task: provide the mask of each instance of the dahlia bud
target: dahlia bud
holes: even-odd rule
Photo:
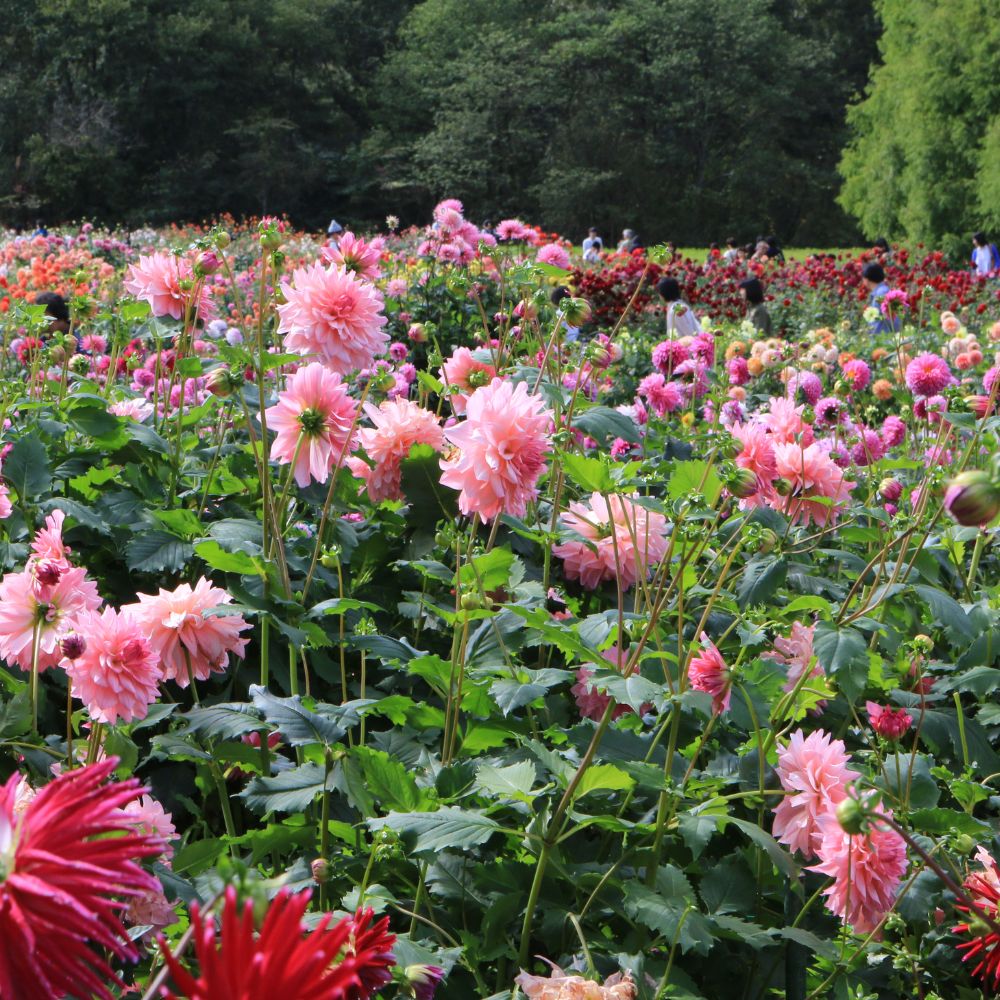
[[[61,365],[66,358],[66,350],[60,345],[56,345],[50,348],[50,357],[52,362],[57,365]]]
[[[316,858],[311,863],[311,872],[313,880],[316,884],[321,885],[329,881],[331,873],[331,868],[330,864],[326,859],[320,858]]]
[[[588,322],[592,314],[591,306],[585,299],[573,297],[564,300],[561,304],[566,322],[571,326],[578,327],[583,325]]]
[[[61,650],[64,657],[69,660],[75,660],[82,656],[85,651],[87,646],[86,639],[81,635],[77,633],[71,633],[61,640]]]
[[[221,230],[214,236],[214,243],[216,248],[220,250],[224,250],[231,244],[231,236],[226,230]]]
[[[70,359],[68,364],[69,370],[78,375],[86,375],[90,370],[91,360],[84,355],[78,354],[74,354]]]
[[[912,641],[913,648],[924,653],[930,653],[933,649],[934,644],[932,639],[925,634],[918,634]]]
[[[415,964],[406,967],[403,972],[411,994],[414,1000],[433,1000],[437,987],[444,977],[444,970],[440,967],[421,964]]]
[[[36,565],[34,570],[35,576],[39,583],[49,586],[57,584],[63,572],[62,567],[59,563],[53,560],[46,559],[39,561]]]
[[[973,395],[965,397],[964,402],[968,410],[975,414],[978,419],[984,419],[991,411],[991,400],[989,396],[983,395]]]
[[[888,477],[881,481],[879,485],[879,492],[883,499],[889,502],[893,503],[898,500],[902,492],[902,486],[896,478]]]
[[[850,391],[849,385],[843,380],[836,380],[834,387],[834,394],[839,397],[843,397],[848,395]]]
[[[780,477],[774,481],[773,486],[776,492],[779,496],[786,497],[790,496],[794,487],[792,482],[786,478]]]
[[[213,249],[209,249],[199,253],[195,258],[194,267],[194,272],[197,276],[202,277],[208,276],[218,271],[221,266],[221,260]]]
[[[767,554],[774,550],[779,540],[777,535],[771,528],[764,528],[760,533],[759,551],[763,554]]]
[[[891,741],[898,741],[908,730],[914,720],[904,708],[894,709],[871,702],[866,702],[866,708],[872,729],[880,735]]]
[[[178,287],[181,292],[189,292],[193,290],[194,286],[192,279],[186,278],[178,279]]]
[[[864,812],[858,800],[848,796],[839,803],[836,809],[836,817],[843,830],[851,835],[857,835],[863,831],[865,819]]]
[[[733,436],[728,436],[719,442],[718,449],[720,454],[729,459],[734,459],[742,453],[744,445]]]
[[[977,840],[968,834],[959,834],[953,838],[952,843],[956,851],[963,854],[968,854],[977,847]]]
[[[956,522],[964,526],[977,526],[989,523],[1000,513],[1000,486],[992,480],[989,474],[981,470],[969,470],[956,477],[947,488],[945,495],[945,507]]]
[[[410,341],[414,343],[424,343],[428,339],[422,324],[417,323],[411,325],[407,332],[407,336]]]
[[[755,494],[759,489],[758,477],[752,470],[744,468],[737,468],[725,484],[732,495],[740,499],[745,499]]]
[[[210,371],[206,377],[205,388],[212,394],[220,398],[226,398],[243,383],[244,379],[242,373],[222,367],[218,367]]]
[[[482,609],[484,606],[483,598],[478,594],[472,591],[468,591],[462,594],[460,601],[461,608],[466,611],[473,611]]]

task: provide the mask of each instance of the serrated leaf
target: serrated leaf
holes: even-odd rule
[[[445,807],[434,812],[421,812],[391,813],[387,817],[367,820],[369,827],[374,830],[388,827],[401,835],[414,838],[413,853],[434,855],[445,849],[468,850],[484,843],[501,828],[493,819],[479,812],[463,810],[455,807]]]
[[[20,500],[25,501],[36,502],[42,493],[47,491],[51,483],[48,454],[44,445],[35,434],[30,434],[18,439],[12,446],[3,461],[3,478],[15,491]]]
[[[254,706],[246,703],[224,703],[210,706],[196,706],[179,717],[185,722],[185,733],[200,734],[223,739],[238,737],[250,732],[260,732],[266,728],[255,712]]]
[[[624,910],[629,917],[661,935],[670,945],[677,941],[683,953],[694,951],[699,954],[707,954],[712,944],[712,936],[709,924],[690,899],[662,895],[635,880],[625,882],[624,899]]]
[[[183,541],[176,536],[160,530],[153,530],[133,536],[126,547],[126,562],[130,570],[141,572],[175,572],[181,570],[192,557],[194,550],[190,543]]]
[[[240,551],[225,551],[217,541],[211,540],[204,540],[194,543],[194,552],[211,567],[222,572],[229,572],[241,575],[250,575],[265,576],[264,568],[248,554]]]
[[[583,489],[591,493],[595,492],[605,494],[614,492],[615,484],[607,464],[599,458],[583,456],[575,453],[567,453],[562,456],[561,461],[565,472],[574,483]]]
[[[820,621],[815,627],[813,646],[820,664],[826,673],[834,679],[838,687],[850,701],[854,702],[866,686],[869,664],[866,641],[859,631],[849,626],[838,628],[830,623]]]
[[[289,744],[295,746],[314,744],[333,746],[341,740],[347,730],[360,722],[360,717],[356,711],[348,707],[324,706],[324,715],[305,708],[300,696],[281,698],[273,695],[260,685],[251,685],[250,692],[254,705],[264,716],[267,721],[275,726]]]
[[[601,791],[623,791],[631,789],[635,784],[635,779],[625,772],[610,764],[590,765],[584,773],[576,788],[576,798],[580,798],[592,792]]]
[[[752,605],[766,604],[770,602],[784,583],[787,575],[787,564],[784,560],[769,555],[762,557],[755,557],[748,562],[737,585],[737,596],[738,606],[742,610]]]
[[[976,634],[967,614],[953,597],[938,588],[925,585],[915,585],[913,589],[928,605],[935,620],[946,628],[954,639],[972,640]]]
[[[573,422],[573,426],[596,440],[600,446],[607,448],[617,437],[631,443],[636,443],[640,440],[638,427],[633,419],[615,410],[605,406],[593,406],[575,415]]]
[[[387,809],[404,811],[417,809],[423,803],[424,798],[413,776],[402,763],[392,758],[385,752],[365,747],[355,747],[350,752],[350,756],[358,762],[368,792]]]
[[[522,761],[505,767],[498,767],[485,763],[481,764],[476,773],[476,785],[483,791],[490,795],[519,798],[526,796],[537,779],[535,765],[529,761]]]
[[[259,813],[274,812],[301,812],[308,808],[318,794],[323,791],[325,771],[323,767],[313,762],[308,762],[273,776],[258,776],[253,778],[246,789],[240,795],[251,809]]]

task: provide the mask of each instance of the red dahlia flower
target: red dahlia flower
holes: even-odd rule
[[[284,1000],[367,1000],[391,979],[395,936],[388,932],[388,917],[372,925],[373,913],[369,910],[331,925],[332,915],[324,916],[311,934],[305,933],[302,920],[310,893],[280,892],[271,903],[259,934],[255,938],[252,900],[238,909],[235,888],[227,888],[218,942],[215,923],[193,905],[194,944],[201,975],[197,979],[181,965],[160,937],[159,942],[176,991],[164,993],[168,1000],[246,1000],[258,997],[275,997]]]
[[[984,913],[995,922],[998,918],[998,903],[1000,899],[1000,872],[995,861],[983,848],[978,848],[976,858],[983,870],[968,875],[962,886],[980,909],[978,914],[966,905],[956,907],[967,915],[968,922],[955,926],[953,932],[960,935],[967,935],[970,939],[956,946],[964,962],[977,962],[971,971],[972,976],[981,979],[988,989],[996,990],[1000,985],[1000,935],[981,917]]]
[[[105,783],[118,761],[112,758],[93,765],[63,773],[41,789],[18,817],[14,807],[19,776],[15,774],[0,790],[0,972],[0,996],[14,1000],[51,1000],[69,995],[112,999],[108,981],[120,984],[105,955],[135,961],[139,956],[120,919],[131,898],[160,889],[157,879],[138,865],[137,859],[159,855],[165,846],[159,837],[137,833],[133,818],[121,808],[137,798],[141,788],[134,778],[114,785]]]

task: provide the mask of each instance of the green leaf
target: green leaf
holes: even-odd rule
[[[266,730],[266,726],[254,712],[254,706],[246,703],[223,703],[210,706],[197,706],[179,716],[185,723],[184,733],[201,734],[222,739],[238,737],[250,732]]]
[[[840,689],[851,702],[855,701],[865,687],[868,675],[869,662],[866,642],[860,631],[848,626],[839,629],[830,623],[821,621],[816,625],[813,646],[820,664],[828,675],[834,679]]]
[[[738,606],[742,610],[752,605],[766,604],[770,602],[784,583],[787,575],[787,563],[782,559],[769,555],[751,559],[747,564],[737,586],[737,596]]]
[[[699,954],[707,954],[712,945],[712,936],[709,924],[698,910],[691,896],[664,895],[635,880],[625,882],[624,897],[624,910],[629,917],[661,935],[670,945],[676,941],[684,954],[692,950]]]
[[[111,533],[110,525],[93,510],[88,506],[75,500],[62,497],[58,497],[44,502],[41,506],[42,511],[49,514],[55,510],[60,510],[68,517],[102,534],[107,535]]]
[[[31,704],[30,695],[26,690],[15,695],[9,700],[0,705],[0,739],[14,739],[27,733],[31,730]]]
[[[565,453],[561,459],[564,471],[574,483],[590,493],[596,492],[606,494],[614,492],[615,484],[611,476],[610,470],[606,463],[598,458],[588,457],[573,453]]]
[[[318,794],[323,791],[325,770],[319,764],[309,762],[272,776],[258,776],[253,778],[247,788],[240,795],[251,809],[259,813],[276,812],[301,812],[308,808]]]
[[[936,622],[944,626],[953,639],[973,640],[976,632],[967,614],[954,598],[938,588],[925,585],[914,585],[913,589],[928,605]]]
[[[468,850],[484,843],[501,828],[495,821],[479,812],[463,810],[455,807],[445,807],[434,812],[395,812],[384,818],[367,820],[369,826],[373,831],[387,827],[408,838],[413,838],[413,853],[433,855],[447,849]]]
[[[522,761],[505,767],[496,767],[487,763],[480,764],[476,774],[476,786],[489,795],[526,800],[528,793],[537,779],[536,767],[531,761]]]
[[[424,796],[419,789],[413,776],[404,765],[384,752],[366,747],[354,747],[349,753],[359,764],[368,792],[387,809],[405,811],[417,810],[424,802]]]
[[[441,485],[440,454],[429,445],[422,444],[412,447],[408,457],[401,462],[401,481],[403,492],[410,506],[412,518],[422,526],[431,526],[441,518],[454,519],[457,515],[457,494]]]
[[[275,726],[289,744],[295,746],[314,744],[333,746],[341,740],[347,730],[360,722],[360,715],[350,707],[324,706],[324,714],[319,714],[304,707],[300,696],[280,698],[271,694],[261,685],[251,685],[250,692],[255,707],[264,714],[267,721]]]
[[[80,432],[88,436],[99,438],[107,437],[113,434],[123,426],[122,418],[108,412],[103,406],[88,404],[73,407],[66,415],[67,422]],[[123,437],[122,443],[128,439]]]
[[[510,569],[514,562],[514,555],[509,548],[498,547],[489,552],[472,558],[471,562],[463,564],[459,574],[459,582],[466,587],[476,586],[480,580],[483,592],[489,592],[507,585],[510,577]]]
[[[22,502],[37,502],[41,494],[47,491],[51,483],[48,454],[45,447],[36,435],[30,434],[18,439],[13,445],[3,461],[3,476],[6,481],[15,491]]]
[[[193,554],[193,546],[172,534],[156,529],[133,536],[126,547],[126,562],[130,570],[140,572],[175,572],[181,570],[187,563]]]
[[[755,844],[766,852],[777,869],[790,878],[797,877],[799,873],[799,868],[789,853],[782,848],[772,836],[754,823],[728,816],[717,817],[722,830],[728,824],[732,824],[746,834]]]
[[[584,773],[576,789],[576,798],[581,798],[589,793],[597,791],[621,791],[631,789],[635,784],[635,779],[611,764],[590,765]]]
[[[573,420],[573,426],[596,440],[601,447],[608,448],[617,437],[632,443],[637,443],[640,439],[637,425],[631,418],[611,408],[604,406],[593,406],[577,414]]]
[[[216,540],[204,540],[194,543],[194,552],[211,567],[222,572],[229,572],[241,575],[251,575],[264,576],[265,572],[262,566],[252,557],[246,553],[240,551],[226,552]]]
[[[674,461],[667,486],[668,494],[675,501],[686,497],[693,493],[702,493],[709,505],[713,505],[721,494],[723,484],[712,467],[704,460]]]
[[[945,808],[917,809],[910,814],[910,822],[915,830],[931,836],[941,836],[953,833],[964,834],[980,838],[990,836],[990,829],[988,825],[975,819],[967,813]]]
[[[756,899],[756,888],[754,879],[742,858],[737,856],[730,856],[715,863],[706,871],[699,885],[701,896],[709,912],[713,914],[740,913],[752,912]]]

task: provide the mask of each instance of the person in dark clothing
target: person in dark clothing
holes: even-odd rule
[[[35,305],[45,305],[45,315],[50,318],[49,333],[66,333],[70,331],[71,323],[70,313],[65,299],[60,295],[54,292],[42,292],[35,297]]]
[[[763,340],[772,336],[772,322],[764,301],[764,290],[761,281],[755,277],[739,283],[740,294],[747,304],[748,318]]]

